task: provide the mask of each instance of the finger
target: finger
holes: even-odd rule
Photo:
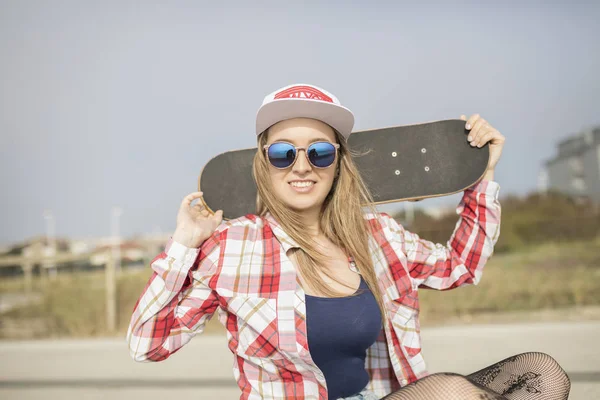
[[[475,123],[469,135],[470,140],[474,141],[476,142],[481,133],[485,132],[485,127],[487,126],[487,122],[483,118],[479,118]]]
[[[203,196],[203,192],[193,192],[184,197],[183,201],[182,202],[182,206],[187,206],[189,207],[194,200]]]
[[[480,148],[483,146],[493,138],[495,133],[494,130],[490,130],[480,135],[480,136],[476,143],[477,147]]]
[[[222,210],[218,210],[214,215],[214,219],[219,225],[222,221],[223,217],[223,212]]]
[[[200,207],[195,206],[195,207],[192,208],[193,212],[197,214],[200,214],[201,215],[204,210]]]
[[[468,120],[466,124],[466,129],[468,130],[472,129],[472,128],[478,119],[480,118],[479,114],[473,114]]]
[[[193,205],[192,210],[193,212],[198,214],[202,215],[202,212],[205,211],[204,207],[202,205],[198,204],[194,206]]]
[[[466,115],[461,115],[460,118],[461,120],[466,121],[467,120]]]
[[[497,130],[493,128],[492,128],[490,132],[490,137],[485,139],[485,141],[481,144],[483,145],[489,142],[490,142],[490,144],[498,145],[502,145],[505,141],[505,137]]]
[[[484,128],[478,130],[478,133],[473,135],[473,137],[469,144],[473,147],[476,147],[481,141],[482,136],[486,134],[488,132],[489,128]]]

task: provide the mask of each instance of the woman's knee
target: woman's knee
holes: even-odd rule
[[[552,383],[551,385],[557,390],[563,391],[566,393],[570,393],[571,384],[570,379],[565,371],[556,359],[546,353],[540,352],[528,352],[516,355],[514,359],[523,364],[522,370],[527,371],[531,371],[544,377],[544,379],[548,384]]]
[[[561,365],[558,362],[558,361],[551,356],[545,353],[541,352],[528,352],[526,353],[522,353],[516,356],[524,362],[528,364],[528,367],[538,370],[543,373],[545,372],[550,373],[563,374],[568,380],[568,377]]]

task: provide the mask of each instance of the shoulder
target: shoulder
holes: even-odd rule
[[[253,214],[247,214],[247,215],[239,217],[235,219],[228,220],[224,220],[221,224],[218,229],[222,230],[233,229],[241,227],[255,227],[261,225],[262,227],[262,220],[260,216]]]
[[[403,237],[405,236],[406,232],[404,228],[396,219],[385,213],[364,213],[365,218],[368,222],[370,228],[371,234],[378,242],[385,241],[389,242],[392,241],[403,241]]]
[[[380,229],[387,228],[396,230],[399,226],[398,222],[391,216],[385,213],[372,213],[368,212],[363,214],[366,221],[367,220],[372,227],[380,227]]]
[[[264,225],[264,221],[259,215],[249,214],[235,219],[223,221],[216,229],[214,235],[219,240],[240,238],[251,239],[256,239],[261,238]]]
[[[219,249],[222,247],[232,248],[232,245],[239,245],[243,243],[252,243],[261,240],[263,236],[262,231],[264,224],[263,220],[259,216],[250,214],[245,216],[230,220],[223,220],[213,233],[201,246],[200,250],[202,254],[219,253]]]

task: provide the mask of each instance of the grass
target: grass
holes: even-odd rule
[[[600,237],[594,240],[572,243],[549,243],[516,253],[512,253],[493,256],[486,265],[482,279],[477,286],[469,286],[445,292],[426,290],[420,291],[421,319],[423,323],[436,323],[456,317],[494,312],[506,312],[549,309],[594,305],[600,305]]]
[[[425,290],[420,291],[422,325],[440,324],[459,317],[518,311],[557,309],[581,306],[599,306],[600,300],[600,237],[593,240],[570,243],[550,243],[513,253],[494,255],[486,266],[482,281],[477,285],[444,292]],[[102,336],[112,334],[106,330],[104,278],[103,272],[61,274],[54,281],[34,279],[34,289],[41,297],[42,301],[13,309],[0,315],[0,337],[17,339],[51,337],[79,337]],[[149,267],[142,270],[128,272],[119,277],[117,287],[118,309],[118,334],[124,337],[135,302],[150,276]],[[23,278],[2,279],[0,283],[0,294],[5,295],[22,293],[24,285]],[[224,332],[215,315],[206,328],[205,333]]]

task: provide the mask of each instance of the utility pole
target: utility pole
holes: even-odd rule
[[[412,226],[412,224],[414,220],[414,206],[413,202],[409,201],[405,201],[404,204],[406,223],[408,227]]]
[[[117,319],[117,310],[116,287],[115,264],[115,260],[113,256],[113,252],[108,251],[108,261],[105,268],[106,304],[106,324],[108,332],[113,333],[116,331]]]
[[[46,210],[43,212],[43,216],[46,222],[46,244],[43,250],[43,258],[53,258],[56,254],[55,224],[54,216],[51,210]],[[41,264],[42,269],[41,273],[43,274],[44,269],[48,271],[50,278],[56,278],[57,274],[57,270],[56,265],[53,261],[43,261]]]
[[[108,262],[105,268],[106,302],[106,317],[107,329],[110,333],[115,332],[117,323],[117,310],[116,287],[116,277],[121,271],[121,252],[120,250],[121,242],[119,230],[120,217],[122,214],[122,209],[116,206],[111,209],[111,248],[108,254]]]
[[[112,252],[112,256],[114,264],[115,272],[119,276],[121,272],[121,241],[119,229],[120,227],[120,217],[124,211],[119,207],[116,206],[112,208],[111,221],[111,234]]]

